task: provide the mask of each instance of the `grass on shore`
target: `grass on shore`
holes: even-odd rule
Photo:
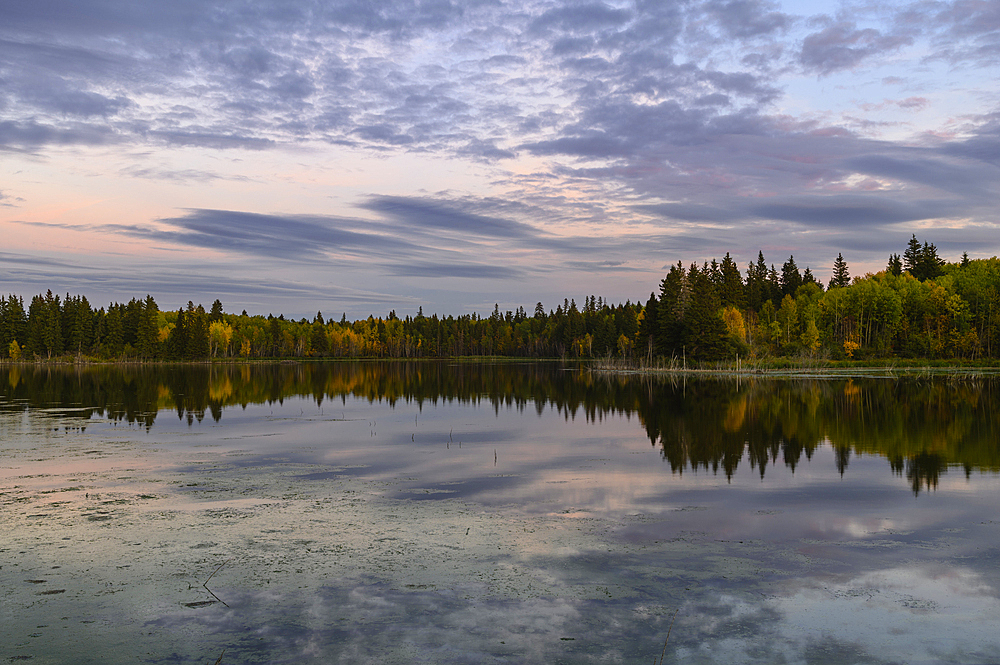
[[[906,359],[894,358],[858,360],[836,360],[803,357],[799,358],[777,357],[745,359],[741,358],[714,362],[694,362],[676,358],[655,359],[651,362],[630,360],[607,359],[593,362],[592,366],[596,371],[653,374],[685,374],[760,375],[782,376],[787,375],[815,375],[848,376],[863,374],[889,376],[919,376],[940,375],[977,377],[985,375],[1000,374],[1000,361],[991,359],[979,360]]]

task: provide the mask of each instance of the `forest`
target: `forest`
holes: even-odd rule
[[[218,299],[207,309],[190,301],[178,310],[161,310],[151,296],[95,309],[85,296],[37,294],[26,304],[21,296],[0,297],[0,357],[16,361],[63,359],[186,361],[216,359],[489,357],[615,359],[647,364],[681,359],[694,362],[779,358],[843,360],[880,360],[889,358],[987,360],[1000,356],[1000,259],[963,259],[951,264],[938,257],[936,245],[911,238],[902,255],[890,254],[885,270],[853,277],[841,253],[832,263],[832,276],[825,288],[808,267],[802,272],[791,255],[779,269],[766,262],[763,253],[742,272],[728,252],[721,261],[673,265],[646,302],[613,304],[591,294],[580,305],[568,298],[548,312],[540,301],[530,314],[523,307],[502,313],[497,305],[489,317],[473,314],[397,316],[395,312],[353,321],[325,319],[320,311],[313,319],[227,313]]]

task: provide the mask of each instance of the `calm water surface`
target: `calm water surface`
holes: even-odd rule
[[[1000,663],[1000,384],[993,380],[898,379],[667,380],[600,376],[559,364],[346,363],[228,367],[39,369],[0,367],[0,661],[41,663],[436,663],[648,663],[664,654],[664,663]]]

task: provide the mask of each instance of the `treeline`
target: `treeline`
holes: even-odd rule
[[[582,308],[569,299],[548,314],[539,302],[530,317],[523,307],[502,314],[497,306],[488,318],[473,314],[455,317],[423,316],[422,308],[415,317],[399,318],[396,313],[349,322],[344,315],[339,322],[325,320],[321,311],[312,319],[291,320],[281,316],[224,313],[222,302],[216,299],[209,311],[191,302],[176,311],[161,311],[152,296],[125,304],[115,303],[95,310],[84,296],[60,297],[49,292],[33,297],[27,308],[19,296],[0,297],[0,355],[17,360],[49,359],[68,355],[110,360],[201,360],[212,358],[403,358],[477,356],[598,358],[630,356],[638,335],[643,306],[630,303],[612,305],[593,295],[586,298]]]
[[[673,265],[646,303],[611,304],[594,296],[585,297],[582,308],[569,299],[548,313],[539,301],[530,316],[522,306],[515,311],[440,317],[432,315],[370,317],[355,321],[327,321],[319,311],[313,319],[226,313],[217,299],[208,310],[191,302],[175,311],[161,311],[152,296],[94,309],[85,296],[38,294],[26,306],[19,296],[0,297],[0,357],[29,360],[68,356],[113,360],[203,360],[211,358],[422,358],[470,356],[609,358],[654,362],[660,359],[715,361],[735,358],[814,357],[833,359],[925,358],[974,360],[1000,357],[1000,258],[947,263],[938,256],[936,247],[913,236],[902,255],[892,254],[884,271],[853,278],[842,254],[834,261],[831,279],[826,287],[789,257],[779,271],[759,253],[743,274],[728,252],[722,261]]]
[[[791,256],[779,270],[767,266],[762,253],[747,267],[745,279],[728,253],[722,262],[672,266],[660,285],[659,294],[653,293],[645,306],[639,343],[649,359],[658,357],[712,360],[740,357],[806,356],[839,359],[925,358],[960,359],[996,358],[1000,351],[1000,260],[995,258],[945,263],[932,243],[921,243],[913,236],[902,256],[892,253],[885,270],[851,279],[848,265],[840,254],[834,262],[832,277],[826,288],[807,269],[802,273]]]

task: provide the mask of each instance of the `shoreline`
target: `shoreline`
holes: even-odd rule
[[[1000,375],[1000,366],[977,364],[947,363],[939,361],[919,361],[915,360],[896,364],[846,364],[841,361],[796,363],[784,361],[772,363],[756,361],[752,362],[737,361],[713,366],[683,366],[675,362],[663,365],[636,365],[628,363],[608,363],[597,361],[590,366],[592,371],[610,374],[629,374],[653,376],[741,377],[752,378],[850,378],[855,377],[888,378],[944,376],[955,378],[980,378],[984,376]]]
[[[544,363],[561,362],[583,367],[597,374],[650,376],[740,378],[889,378],[942,376],[957,379],[972,379],[1000,375],[1000,364],[988,364],[933,360],[900,360],[890,363],[865,364],[841,361],[811,361],[797,362],[781,359],[717,363],[712,366],[700,365],[684,366],[674,360],[660,364],[649,364],[603,359],[527,358],[497,356],[467,356],[424,358],[257,358],[221,358],[198,360],[162,360],[70,358],[64,356],[59,358],[23,360],[0,359],[0,367],[33,368],[142,367],[183,367],[270,366],[360,362],[417,363],[451,362],[466,363]]]

